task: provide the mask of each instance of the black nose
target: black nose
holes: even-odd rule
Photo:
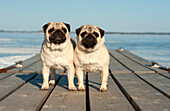
[[[95,37],[91,34],[90,33],[86,36],[85,37],[82,41],[82,45],[83,44],[85,48],[94,48],[94,47],[97,43],[97,41]]]
[[[56,31],[52,33],[49,38],[50,42],[56,44],[60,44],[64,42],[65,42],[66,38],[65,34],[60,30],[58,29],[59,30],[54,30]]]
[[[55,37],[61,36],[64,36],[64,34],[61,30],[57,30],[51,35]]]
[[[55,33],[60,33],[61,31],[60,30],[56,30]]]
[[[94,38],[92,34],[89,33],[86,37],[86,39],[92,40]]]

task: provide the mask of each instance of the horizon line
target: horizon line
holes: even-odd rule
[[[170,35],[170,32],[124,32],[120,31],[120,32],[109,31],[107,32],[106,30],[105,34],[146,34],[153,35],[151,34],[156,35],[154,34],[163,35]],[[2,32],[11,33],[43,33],[43,31],[42,30],[32,31],[21,31],[17,30],[13,31],[9,30],[0,30],[1,34]],[[72,32],[72,31],[69,33],[74,33],[76,32]]]

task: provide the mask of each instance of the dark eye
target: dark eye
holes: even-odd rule
[[[86,30],[85,32],[81,33],[81,37],[83,37],[87,34]]]
[[[52,28],[47,32],[52,33],[54,30],[54,28]]]
[[[62,30],[66,33],[67,32],[66,28],[62,27]]]
[[[95,36],[96,37],[100,36],[99,35],[97,32],[93,32],[93,33]]]

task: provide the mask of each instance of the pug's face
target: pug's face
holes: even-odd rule
[[[104,30],[103,30],[96,26],[90,25],[84,25],[80,27],[81,28],[76,29],[77,39],[77,43],[80,44],[78,45],[84,49],[91,50],[92,50],[98,47],[100,47],[98,46],[104,43]]]
[[[43,26],[43,30],[45,34],[45,38],[47,41],[56,45],[59,45],[65,42],[68,37],[68,35],[70,31],[70,25],[63,22],[48,22],[48,24],[46,24]]]

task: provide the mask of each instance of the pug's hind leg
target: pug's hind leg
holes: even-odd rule
[[[51,78],[49,82],[49,85],[54,85],[55,83],[55,69],[53,68],[51,68]]]

